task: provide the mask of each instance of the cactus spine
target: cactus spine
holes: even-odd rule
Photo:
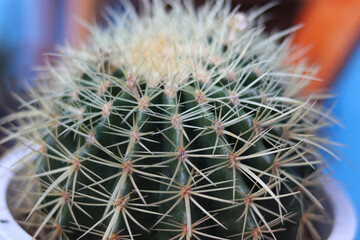
[[[284,230],[288,236],[303,236],[300,220],[309,207],[322,210],[322,206],[308,180],[314,183],[323,164],[318,150],[333,154],[326,147],[327,141],[314,134],[320,129],[335,121],[315,103],[316,97],[306,98],[297,95],[311,78],[316,69],[302,64],[290,64],[290,50],[287,39],[280,44],[279,40],[297,29],[291,29],[268,36],[263,31],[261,15],[271,4],[247,14],[231,12],[229,2],[219,1],[196,10],[189,1],[169,1],[172,10],[166,11],[164,2],[154,0],[151,4],[144,0],[145,10],[139,17],[128,3],[122,16],[110,12],[109,29],[90,26],[91,37],[88,44],[77,47],[70,46],[60,50],[56,65],[48,63],[39,79],[39,86],[34,92],[33,101],[23,101],[23,110],[5,118],[2,122],[20,122],[13,128],[5,130],[10,136],[4,140],[16,139],[34,151],[22,160],[32,165],[26,178],[31,180],[19,199],[32,195],[34,200],[27,213],[31,221],[32,216],[39,216],[31,224],[34,238],[51,239],[185,239],[280,239]]]

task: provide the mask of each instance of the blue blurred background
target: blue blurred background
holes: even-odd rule
[[[328,106],[337,103],[333,113],[341,121],[345,129],[336,126],[327,130],[334,141],[347,145],[347,147],[339,149],[343,162],[332,162],[332,167],[335,172],[334,177],[340,181],[343,188],[349,195],[356,207],[358,216],[360,216],[360,153],[360,46],[359,38],[360,22],[360,1],[356,0],[341,1],[337,0],[324,1],[320,0],[283,0],[275,7],[269,11],[270,20],[267,25],[267,30],[283,29],[300,22],[305,22],[304,30],[300,30],[296,43],[305,45],[314,43],[313,50],[308,57],[317,60],[320,65],[323,58],[334,58],[333,55],[327,56],[326,51],[332,49],[341,49],[335,54],[340,54],[333,66],[327,62],[322,63],[329,68],[329,74],[322,76],[324,80],[323,86],[317,87],[335,93],[338,97],[327,102]],[[32,85],[34,74],[33,67],[43,63],[43,53],[54,52],[57,45],[62,45],[67,41],[71,42],[84,41],[88,32],[75,22],[74,15],[89,21],[102,22],[101,15],[105,5],[117,6],[119,1],[107,0],[102,1],[92,0],[32,0],[0,0],[0,117],[8,113],[11,108],[16,110],[16,102],[12,100],[10,92],[24,93],[28,85]],[[322,27],[312,23],[320,23],[319,19],[329,24],[327,28],[332,29],[335,34],[330,31],[320,34],[328,40],[326,41],[310,33]],[[271,1],[265,0],[236,0],[234,4],[242,3],[242,11],[257,5],[261,5]],[[318,57],[324,44],[334,44],[325,49],[325,56]],[[344,32],[340,32],[343,29],[325,17],[338,20],[344,27]],[[359,13],[347,12],[350,8],[355,10]],[[334,11],[329,6],[337,11],[320,15],[328,11]],[[328,8],[322,8],[321,4],[326,4]],[[6,149],[0,146],[0,153]],[[137,8],[137,1],[132,1]],[[312,92],[317,89],[307,89]],[[196,1],[200,3],[205,1]]]
[[[338,150],[341,154],[342,162],[333,162],[332,167],[335,173],[334,176],[340,183],[343,188],[351,198],[356,208],[358,219],[358,231],[356,239],[360,239],[359,233],[360,225],[359,221],[360,211],[360,138],[360,70],[360,44],[359,42],[351,54],[344,67],[343,67],[332,88],[332,92],[337,95],[337,99],[328,102],[329,105],[336,104],[335,106],[334,113],[346,129],[337,126],[329,130],[329,133],[334,141],[344,144],[346,148],[338,148]]]

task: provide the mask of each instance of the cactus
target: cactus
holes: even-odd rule
[[[105,29],[95,26],[88,26],[91,36],[88,42],[80,46],[67,46],[59,50],[42,70],[31,101],[18,97],[23,109],[1,120],[1,124],[12,122],[13,127],[1,130],[9,134],[2,142],[14,139],[32,150],[20,161],[26,164],[28,172],[21,177],[27,183],[17,196],[17,206],[26,199],[32,199],[30,207],[24,209],[28,219],[19,221],[31,229],[34,238],[45,239],[269,239],[300,239],[310,233],[314,239],[321,236],[315,228],[316,217],[304,219],[305,213],[314,212],[312,216],[323,212],[322,189],[319,181],[319,172],[325,164],[320,154],[321,150],[336,157],[328,148],[330,142],[315,133],[335,121],[326,110],[315,103],[324,96],[300,96],[300,92],[313,77],[316,69],[296,60],[288,39],[279,41],[294,31],[297,27],[269,35],[264,32],[262,15],[273,3],[247,13],[232,12],[229,2],[217,1],[196,9],[190,1],[154,1],[150,3],[143,1],[145,8],[139,16],[129,3],[122,14],[109,11],[109,27]]]

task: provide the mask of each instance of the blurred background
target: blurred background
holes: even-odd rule
[[[338,150],[343,161],[340,163],[332,161],[331,166],[335,173],[334,176],[345,191],[349,194],[357,209],[358,216],[360,216],[360,164],[360,43],[360,0],[278,0],[278,5],[268,11],[267,32],[281,30],[300,23],[305,24],[294,36],[294,43],[309,48],[306,56],[310,63],[316,63],[322,66],[317,76],[324,81],[315,81],[306,88],[305,92],[321,92],[325,91],[333,93],[338,97],[326,102],[329,106],[334,106],[334,114],[343,124],[344,128],[336,126],[325,132],[335,141],[347,146]],[[76,43],[80,41],[86,41],[87,31],[77,22],[77,18],[90,22],[95,22],[106,27],[106,23],[102,17],[105,6],[121,9],[120,5],[121,0],[7,0],[0,0],[0,117],[16,109],[17,103],[13,101],[12,92],[23,94],[32,83],[35,75],[34,66],[42,65],[44,53],[54,52],[56,47],[68,43]],[[233,0],[233,5],[241,4],[242,11],[271,2],[268,0]],[[205,0],[195,1],[197,5],[201,5]],[[5,150],[5,146],[0,146],[0,154]],[[138,8],[138,1],[130,1]]]

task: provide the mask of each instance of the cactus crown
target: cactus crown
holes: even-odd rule
[[[155,0],[151,4],[144,0],[144,11],[140,17],[128,3],[123,14],[110,12],[108,29],[89,26],[91,36],[88,43],[79,47],[67,46],[59,51],[56,64],[46,64],[32,101],[21,100],[24,109],[7,117],[1,123],[14,122],[16,127],[3,130],[10,136],[2,142],[15,139],[32,149],[31,153],[19,161],[29,163],[26,185],[19,195],[17,203],[30,198],[31,203],[27,213],[34,238],[55,239],[146,239],[281,239],[285,230],[287,238],[293,234],[301,238],[304,228],[314,219],[304,217],[306,212],[324,209],[314,190],[319,191],[318,171],[324,164],[318,150],[332,154],[326,146],[328,141],[316,135],[316,131],[334,122],[328,113],[315,104],[317,96],[301,97],[297,95],[312,77],[316,69],[294,61],[290,56],[289,40],[278,41],[296,28],[266,36],[261,15],[272,3],[247,14],[231,11],[229,2],[217,1],[197,9],[188,1],[172,1],[164,2]],[[313,236],[319,236],[315,229],[309,229]],[[165,10],[169,4],[172,10]]]

